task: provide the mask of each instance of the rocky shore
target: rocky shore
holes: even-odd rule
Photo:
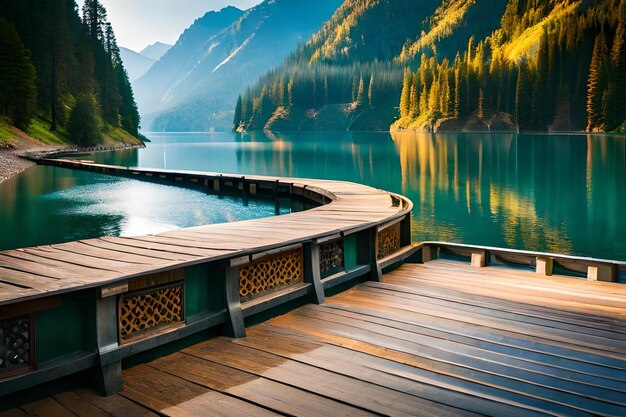
[[[36,164],[37,159],[54,155],[60,153],[81,153],[86,152],[109,151],[139,147],[136,145],[121,144],[113,146],[99,146],[83,148],[74,146],[52,146],[46,145],[26,137],[17,137],[10,145],[0,146],[0,183],[23,171]]]

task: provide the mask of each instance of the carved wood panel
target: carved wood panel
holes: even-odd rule
[[[302,248],[293,250],[266,257],[247,266],[240,268],[239,274],[240,288],[240,298],[242,302],[250,300],[282,288],[290,286],[299,283],[303,282],[303,257]]]
[[[343,241],[340,239],[331,241],[320,244],[319,248],[320,268],[320,272],[323,277],[344,269],[344,260]]]
[[[9,372],[31,364],[32,356],[32,349],[31,316],[7,319],[0,321],[0,375],[5,372]]]
[[[381,259],[386,257],[398,251],[401,247],[401,238],[400,240],[401,232],[400,224],[399,222],[386,228],[378,232],[377,259]]]
[[[183,284],[182,282],[171,285],[159,287],[149,290],[120,296],[118,304],[118,320],[119,342],[121,344],[144,337],[154,331],[158,331],[167,326],[176,324],[184,321],[183,298]]]

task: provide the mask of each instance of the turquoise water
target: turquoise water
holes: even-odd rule
[[[151,141],[145,149],[80,156],[103,163],[154,168],[184,169],[231,173],[338,179],[359,182],[407,195],[415,204],[412,221],[413,240],[439,240],[563,253],[626,260],[626,222],[623,215],[626,204],[626,148],[624,138],[593,135],[535,135],[450,133],[444,134],[317,132],[298,132],[270,135],[259,133],[248,135],[230,134],[147,134]],[[87,228],[93,235],[122,232],[129,227],[120,216],[120,210],[107,213],[107,207],[119,207],[105,199],[93,213],[80,211],[81,202],[71,183],[63,203],[70,207],[53,215],[60,222],[74,225],[76,231]],[[211,213],[211,203],[191,202],[195,209],[176,215],[180,220],[172,221],[168,201],[176,201],[166,197],[158,203],[149,200],[156,191],[146,190],[139,199],[125,207],[139,207],[133,213],[143,214],[156,205],[151,221],[179,227],[202,223],[206,218],[195,215],[201,207]],[[27,203],[34,216],[48,217],[56,208],[47,206],[51,191],[33,192],[41,197]],[[90,227],[92,218],[109,217],[106,226]],[[113,202],[117,193],[113,187],[108,194],[96,189],[92,196],[108,195]],[[25,183],[30,176],[41,176],[33,170],[19,177]],[[80,175],[91,176],[85,173],[63,173],[75,182]],[[19,229],[12,229],[8,241],[16,240]],[[1,184],[0,195],[4,203],[6,185]],[[122,181],[108,178],[97,181],[113,182]],[[140,232],[143,226],[138,222],[134,231]],[[69,240],[62,232],[58,239]],[[10,214],[3,222],[11,222]]]
[[[37,166],[20,175],[0,184],[0,223],[2,227],[0,235],[0,249],[5,249],[55,243],[101,236],[133,236],[211,223],[218,223],[271,216],[275,214],[274,201],[250,200],[246,208],[240,199],[227,197],[221,198],[198,191],[176,187],[59,168]]]

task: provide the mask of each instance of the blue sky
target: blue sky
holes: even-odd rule
[[[107,10],[109,20],[113,26],[119,45],[139,52],[148,45],[158,41],[173,44],[184,30],[191,25],[196,18],[200,17],[206,12],[212,10],[218,10],[228,5],[233,5],[244,10],[259,3],[262,0],[100,0]],[[80,11],[84,0],[77,0]]]

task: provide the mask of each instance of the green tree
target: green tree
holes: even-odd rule
[[[602,104],[605,88],[605,78],[604,74],[605,68],[605,63],[608,53],[604,32],[600,32],[595,38],[587,85],[587,131],[604,130],[604,117],[602,109],[604,104]]]
[[[24,45],[13,25],[0,18],[0,114],[8,115],[11,122],[22,129],[27,128],[33,116],[36,102],[36,75],[30,52]]]
[[[407,117],[410,112],[410,101],[411,79],[411,75],[409,69],[405,68],[400,100],[400,111],[401,117]]]
[[[374,74],[373,72],[370,76],[369,84],[368,89],[368,103],[369,107],[372,107],[375,100],[375,96],[374,98],[375,93],[374,88],[375,90],[375,79]]]
[[[241,125],[242,121],[242,108],[243,106],[242,99],[241,95],[239,95],[237,101],[235,109],[234,117],[233,122],[233,130],[237,130],[237,128]]]
[[[99,142],[101,135],[102,122],[99,115],[99,108],[94,94],[81,94],[76,98],[76,103],[70,115],[68,123],[68,130],[74,142],[79,145],[84,146],[94,145]]]
[[[531,87],[528,75],[528,69],[526,64],[524,61],[519,64],[518,71],[515,94],[515,118],[518,128],[529,128],[531,123],[531,113],[530,109],[532,102]]]

